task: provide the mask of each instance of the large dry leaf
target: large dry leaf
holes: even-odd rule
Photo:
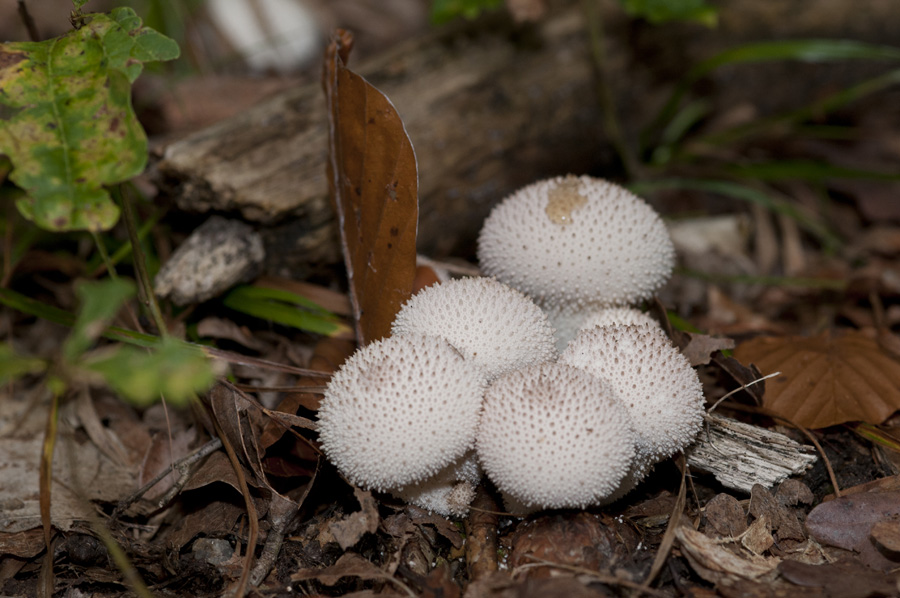
[[[363,344],[389,335],[391,323],[400,307],[410,296],[415,275],[415,251],[417,220],[417,175],[415,154],[398,113],[386,97],[361,77],[344,66],[352,44],[352,35],[338,29],[326,54],[324,84],[329,110],[329,184],[335,201],[359,342]]]
[[[782,373],[768,381],[762,405],[798,424],[811,428],[820,428],[851,421],[862,421],[878,425],[900,407],[900,362],[884,349],[884,344],[858,331],[846,331],[835,335],[827,333],[811,338],[801,337],[773,337],[757,338],[741,344],[735,351],[735,355],[742,363],[754,363],[763,374]]]
[[[888,492],[886,493],[863,493],[850,496],[844,496],[816,506],[807,516],[806,525],[810,535],[820,543],[855,551],[859,560],[864,564],[874,569],[885,571],[891,570],[897,567],[897,559],[889,553],[881,552],[870,538],[872,529],[878,522],[896,520],[900,515],[900,492]]]

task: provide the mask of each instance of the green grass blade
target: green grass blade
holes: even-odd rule
[[[687,91],[699,80],[712,71],[724,65],[792,60],[804,62],[820,62],[846,60],[881,60],[900,61],[900,48],[865,43],[852,40],[820,39],[766,41],[748,44],[726,50],[694,66],[674,89],[668,100],[646,130],[645,135],[652,131],[660,131],[672,119]]]
[[[801,180],[814,181],[822,181],[832,179],[863,179],[879,181],[900,181],[900,173],[874,171],[844,167],[822,162],[803,160],[780,160],[782,161],[762,162],[728,167],[725,171],[736,177],[767,181]]]
[[[33,299],[6,288],[0,288],[0,304],[30,315],[44,319],[64,326],[71,327],[75,324],[76,316],[69,312]],[[158,337],[118,327],[112,326],[107,328],[101,336],[110,340],[123,342],[142,347],[154,347],[159,341]]]
[[[842,90],[800,108],[767,118],[761,119],[700,137],[695,143],[706,145],[727,145],[779,127],[785,127],[827,114],[862,98],[884,90],[900,83],[900,69],[896,69]]]
[[[714,274],[690,269],[676,268],[676,273],[682,276],[698,279],[719,284],[727,283],[750,284],[770,287],[791,288],[803,288],[825,290],[844,291],[848,285],[848,280],[819,278],[780,276],[748,275],[732,275]]]
[[[288,326],[328,336],[352,336],[352,329],[338,317],[308,299],[285,290],[251,286],[239,286],[232,290],[223,300],[224,305],[242,313]]]
[[[730,181],[705,179],[671,178],[637,182],[629,185],[629,189],[639,195],[661,190],[685,190],[715,193],[750,203],[758,204],[771,211],[787,215],[820,240],[826,248],[833,249],[842,243],[828,228],[812,216],[806,214],[791,203],[777,195],[743,184]]]

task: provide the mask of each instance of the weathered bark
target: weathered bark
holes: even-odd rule
[[[790,476],[802,473],[812,466],[817,459],[813,448],[798,443],[780,433],[716,415],[710,415],[696,444],[686,451],[688,465],[701,471],[712,473],[723,486],[744,492],[749,493],[755,483],[770,489]]]
[[[570,172],[615,176],[615,158],[605,137],[587,29],[580,4],[564,3],[539,24],[524,29],[496,20],[415,40],[359,65],[352,56],[350,66],[388,95],[402,117],[417,154],[420,184],[419,251],[427,254],[472,256],[477,230],[493,204],[514,189],[537,178]],[[183,209],[239,211],[244,218],[264,225],[270,272],[303,277],[309,264],[340,261],[325,175],[327,123],[323,93],[316,83],[274,97],[243,114],[167,146],[159,166],[162,179]],[[627,20],[618,3],[606,0],[599,3],[605,34],[607,76],[625,137],[632,141],[665,99],[674,82],[694,63],[720,50],[751,40],[794,37],[851,37],[885,42],[900,26],[900,12],[892,9],[893,0],[872,1],[863,7],[844,0],[795,0],[774,3],[734,0],[723,5],[717,30],[686,23],[656,27]],[[714,74],[703,87],[719,108],[740,105],[760,113],[799,105],[826,91],[832,91],[886,66],[856,62],[842,65],[799,67],[795,64],[730,67]]]

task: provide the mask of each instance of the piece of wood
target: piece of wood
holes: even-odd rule
[[[709,415],[698,438],[698,442],[686,451],[688,465],[692,468],[712,474],[725,487],[749,493],[755,483],[770,489],[791,475],[803,473],[818,459],[812,447],[800,444],[780,433],[716,415]]]
[[[572,172],[614,177],[619,173],[613,151],[603,134],[602,115],[582,2],[559,0],[542,21],[532,26],[517,26],[496,17],[439,30],[426,37],[401,44],[391,51],[348,65],[383,92],[398,109],[417,154],[420,198],[419,251],[428,255],[472,257],[477,233],[490,208],[512,190],[539,178]],[[264,225],[269,273],[301,278],[313,272],[315,264],[333,264],[341,260],[328,192],[325,167],[328,144],[325,100],[317,82],[277,95],[240,115],[167,145],[158,164],[159,182],[183,209],[195,212],[218,210],[239,212],[244,218]],[[606,75],[626,140],[632,144],[690,66],[726,48],[753,40],[811,37],[851,38],[889,44],[900,27],[900,14],[889,1],[859,5],[848,0],[787,0],[780,2],[733,0],[722,4],[720,23],[715,30],[684,22],[657,26],[629,20],[616,0],[597,0],[605,35]],[[812,65],[791,62],[730,66],[713,73],[697,88],[719,113],[764,114],[796,106],[890,68],[891,64],[855,61]]]

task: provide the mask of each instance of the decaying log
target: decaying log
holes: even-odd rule
[[[691,468],[712,474],[725,487],[749,493],[755,483],[771,488],[791,475],[802,473],[814,464],[817,457],[812,447],[800,444],[780,433],[716,415],[710,415],[697,443],[686,451],[688,464]]]
[[[522,27],[497,18],[439,31],[375,57],[351,56],[350,66],[385,93],[399,110],[418,156],[420,204],[419,251],[429,255],[471,257],[478,228],[493,204],[513,189],[541,177],[570,172],[615,175],[614,155],[603,133],[601,111],[582,2],[560,0],[539,24]],[[268,272],[302,278],[308,264],[340,261],[325,175],[327,134],[324,96],[317,82],[275,96],[246,112],[167,146],[158,165],[161,183],[185,210],[200,212],[208,210],[233,211],[263,226],[269,257]],[[846,0],[792,0],[774,3],[740,0],[722,3],[720,26],[715,29],[684,23],[658,27],[628,20],[617,1],[599,0],[606,50],[606,74],[626,138],[633,140],[690,66],[722,49],[751,40],[796,37],[846,37],[886,42],[900,26],[900,14],[889,1],[860,5]],[[889,66],[856,63],[803,67],[794,64],[729,67],[713,74],[702,87],[717,108],[761,113],[797,105]]]

